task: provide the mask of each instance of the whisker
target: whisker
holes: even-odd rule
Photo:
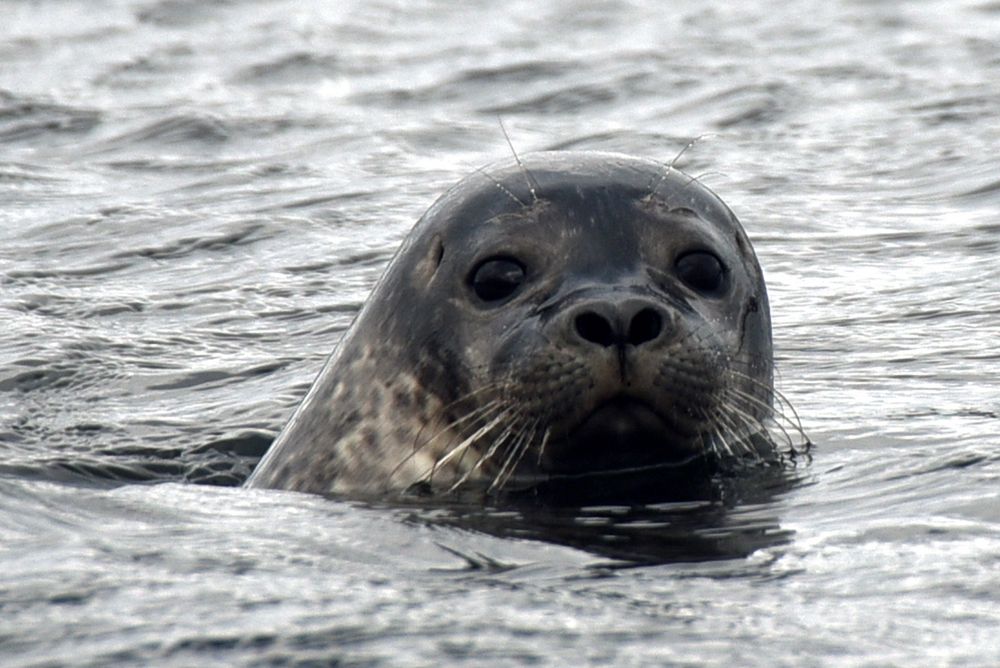
[[[812,446],[811,440],[805,432],[798,414],[794,407],[785,395],[770,385],[734,369],[730,369],[730,374],[768,392],[772,397],[776,397],[779,401],[778,408],[764,402],[759,398],[743,392],[747,400],[751,399],[770,410],[773,417],[778,416],[797,433],[803,441],[802,446],[807,449]],[[792,414],[791,418],[785,412],[786,407]]]
[[[674,157],[670,162],[666,164],[658,181],[650,188],[645,200],[650,200],[656,196],[659,189],[673,171],[681,158],[687,151],[702,140],[715,135],[711,133],[705,133],[694,138],[687,143]]]
[[[495,187],[523,208],[527,208],[527,204],[524,202],[515,194],[498,180],[484,168],[481,167],[474,170],[474,171],[488,178]]]
[[[466,438],[441,459],[437,460],[428,472],[420,479],[430,482],[434,474],[440,467],[459,453],[463,453],[467,449],[473,444],[497,426],[502,420],[508,416],[509,411],[503,411],[471,435]],[[453,491],[468,479],[471,475],[481,464],[486,457],[482,456],[472,468],[456,483],[449,488],[449,492]],[[493,447],[496,448],[496,442]]]
[[[519,425],[515,418],[511,418],[510,423],[504,429],[499,436],[496,437],[493,444],[487,453],[482,457],[482,463],[498,451],[508,439],[514,438],[515,440],[521,437]],[[515,411],[511,411],[508,415],[513,415]]]
[[[770,405],[756,397],[737,388],[730,388],[730,392],[738,399],[754,404],[765,409],[767,414],[765,418],[771,422],[782,432],[783,438],[789,449],[794,449],[794,441],[791,435],[776,416],[785,417],[782,413],[776,411]],[[770,432],[764,424],[758,418],[754,418],[764,430]]]
[[[476,424],[485,415],[502,405],[497,399],[484,404],[475,410],[445,425],[432,435],[421,442],[420,440],[424,427],[419,430],[416,436],[411,450],[390,472],[388,476],[390,480],[410,461],[420,452],[443,435],[466,423]]]
[[[480,455],[475,464],[446,490],[447,493],[453,493],[470,479],[473,474],[481,468],[483,464],[491,458],[501,446],[502,441],[496,440],[491,446],[487,452]]]
[[[503,459],[504,461],[493,477],[491,482],[487,489],[488,494],[502,486],[508,467],[512,465],[521,446],[527,440],[525,431],[520,431],[513,440],[510,446],[506,448],[506,453]]]
[[[696,183],[702,187],[706,187],[703,182],[704,177],[715,175],[724,177],[728,176],[723,172],[716,170],[712,170],[696,175],[698,176],[689,176],[689,179],[681,189],[681,192]]]
[[[504,137],[518,166],[521,170],[525,178],[529,191],[532,196],[533,203],[538,203],[539,199],[537,194],[538,186],[537,182],[526,167],[515,149],[508,133],[500,116],[497,119]]]
[[[713,450],[720,459],[731,458],[735,458],[736,454],[723,433],[720,431],[718,423],[712,421],[712,429],[716,437],[713,441]],[[720,447],[722,451],[720,453]]]
[[[734,421],[730,415],[721,411],[716,411],[716,417],[719,425],[723,427],[733,437],[734,441],[729,448],[734,451],[734,457],[741,458],[749,455],[756,459],[760,460],[760,455],[749,445],[748,441],[750,434],[742,435],[740,425]],[[740,452],[736,453],[733,446],[739,447]]]
[[[541,467],[546,448],[548,444],[550,436],[550,428],[547,426],[543,434],[542,441],[539,447],[538,452],[536,466]],[[541,418],[536,418],[535,425],[533,428],[537,428],[537,424]]]
[[[519,463],[527,452],[534,439],[536,429],[533,425],[530,429],[523,429],[518,439],[511,448],[502,467],[494,479],[488,490],[489,491],[502,488],[510,478]]]

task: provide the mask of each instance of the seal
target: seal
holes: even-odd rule
[[[783,459],[775,422],[770,316],[764,278],[750,242],[733,212],[703,184],[669,165],[619,154],[590,152],[538,152],[478,170],[447,191],[418,221],[307,395],[246,484],[326,494],[376,496],[399,492],[496,494],[560,484],[567,488],[599,487],[640,474],[645,484],[660,488],[721,470]]]

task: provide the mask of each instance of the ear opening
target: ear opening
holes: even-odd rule
[[[430,242],[426,253],[417,266],[416,274],[424,279],[424,282],[429,282],[433,279],[436,272],[443,260],[445,251],[443,242],[440,235],[434,235]]]
[[[440,266],[444,256],[444,246],[439,236],[435,236],[432,248],[432,254],[434,258],[434,271]]]

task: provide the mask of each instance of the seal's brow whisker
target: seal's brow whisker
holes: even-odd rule
[[[538,203],[539,199],[537,192],[539,188],[537,182],[533,176],[523,163],[515,148],[500,116],[498,116],[497,120],[503,135],[519,168],[523,174],[530,193],[532,196],[533,203]]]
[[[701,141],[718,136],[717,133],[704,133],[697,136],[688,142],[674,157],[669,164],[669,168],[674,168],[682,156],[691,148]]]
[[[714,175],[717,176],[727,177],[726,173],[716,170],[712,170],[693,176],[689,176],[689,178],[682,188],[682,191],[685,190],[693,184],[704,185],[703,178]]]
[[[523,201],[501,182],[498,180],[484,168],[481,167],[474,170],[475,172],[484,176],[500,191],[510,198],[522,208],[527,208],[527,204]]]
[[[645,199],[650,200],[656,197],[659,189],[675,169],[682,156],[691,148],[704,139],[716,136],[714,133],[704,133],[692,139],[684,145],[669,163],[661,164],[661,174],[658,180],[647,188],[648,192]]]

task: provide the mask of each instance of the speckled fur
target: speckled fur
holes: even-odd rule
[[[254,482],[255,486],[284,488],[322,493],[374,495],[393,487],[407,487],[427,475],[439,454],[430,448],[417,448],[422,439],[436,436],[435,440],[444,443],[453,441],[459,436],[449,431],[442,399],[429,392],[414,374],[404,369],[391,370],[395,348],[385,344],[377,349],[367,346],[349,360],[331,360],[330,365],[336,367],[336,373],[324,377],[315,385],[286,428],[287,433],[324,433],[320,448],[315,438],[288,441],[281,451],[281,459],[268,467],[259,467],[260,473]]]

